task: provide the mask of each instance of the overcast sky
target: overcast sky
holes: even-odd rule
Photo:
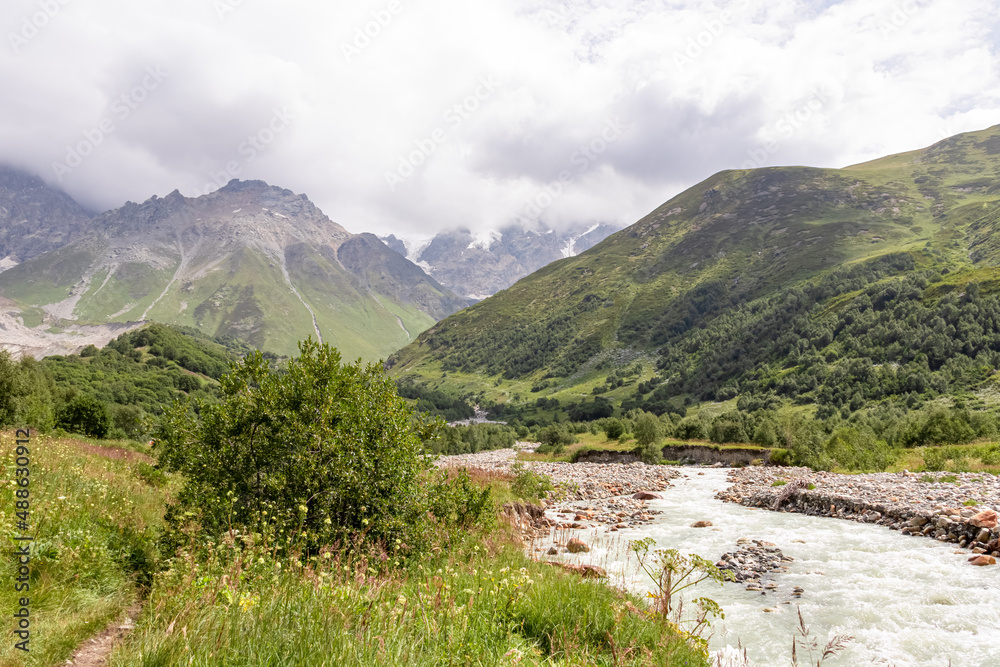
[[[713,3],[700,0],[361,0],[350,2],[303,0],[4,0],[0,13],[0,161],[31,170],[97,211],[178,189],[189,196],[213,190],[233,177],[261,179],[305,194],[348,230],[417,235],[454,227],[496,228],[517,220],[559,225],[608,221],[628,225],[675,194],[722,169],[795,164],[837,167],[933,143],[947,135],[1000,124],[999,0],[740,0]]]

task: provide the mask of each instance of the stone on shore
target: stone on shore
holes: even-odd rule
[[[576,573],[581,575],[585,578],[605,578],[608,576],[606,570],[598,566],[583,564],[574,564],[562,563],[554,561],[547,561],[547,564],[567,571]]]
[[[980,528],[991,530],[998,527],[998,517],[997,512],[991,510],[987,510],[978,513],[969,519],[969,523],[974,526]]]
[[[661,499],[664,497],[657,493],[641,491],[633,495],[633,499],[644,500],[650,500]]]

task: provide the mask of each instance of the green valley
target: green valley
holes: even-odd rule
[[[787,167],[722,172],[671,199],[643,219],[578,256],[553,263],[506,290],[439,323],[389,359],[392,373],[405,382],[531,413],[539,398],[559,400],[565,411],[603,396],[619,408],[679,413],[703,403],[732,401],[747,410],[784,404],[846,414],[875,400],[989,394],[1000,363],[1000,304],[996,265],[999,259],[993,236],[1000,213],[1000,126],[954,137],[930,147],[842,169]],[[638,371],[625,378],[619,372],[637,363]]]

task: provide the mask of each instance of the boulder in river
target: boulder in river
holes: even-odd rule
[[[662,495],[652,492],[640,491],[633,495],[633,499],[644,500],[648,500],[663,499]]]
[[[571,538],[567,544],[567,550],[571,553],[585,553],[590,551],[590,547],[584,542],[576,538]]]
[[[979,555],[973,557],[969,559],[970,564],[978,566],[996,565],[996,560],[993,556]]]
[[[696,522],[692,524],[691,523],[691,527],[696,528],[700,528],[709,527],[713,526],[713,522],[705,520],[701,520]]]

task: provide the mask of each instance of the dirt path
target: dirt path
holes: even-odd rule
[[[136,602],[123,615],[111,623],[102,632],[87,640],[78,648],[72,657],[66,664],[76,667],[101,667],[107,664],[107,660],[115,644],[130,633],[134,628],[134,623],[141,610],[141,606]]]

